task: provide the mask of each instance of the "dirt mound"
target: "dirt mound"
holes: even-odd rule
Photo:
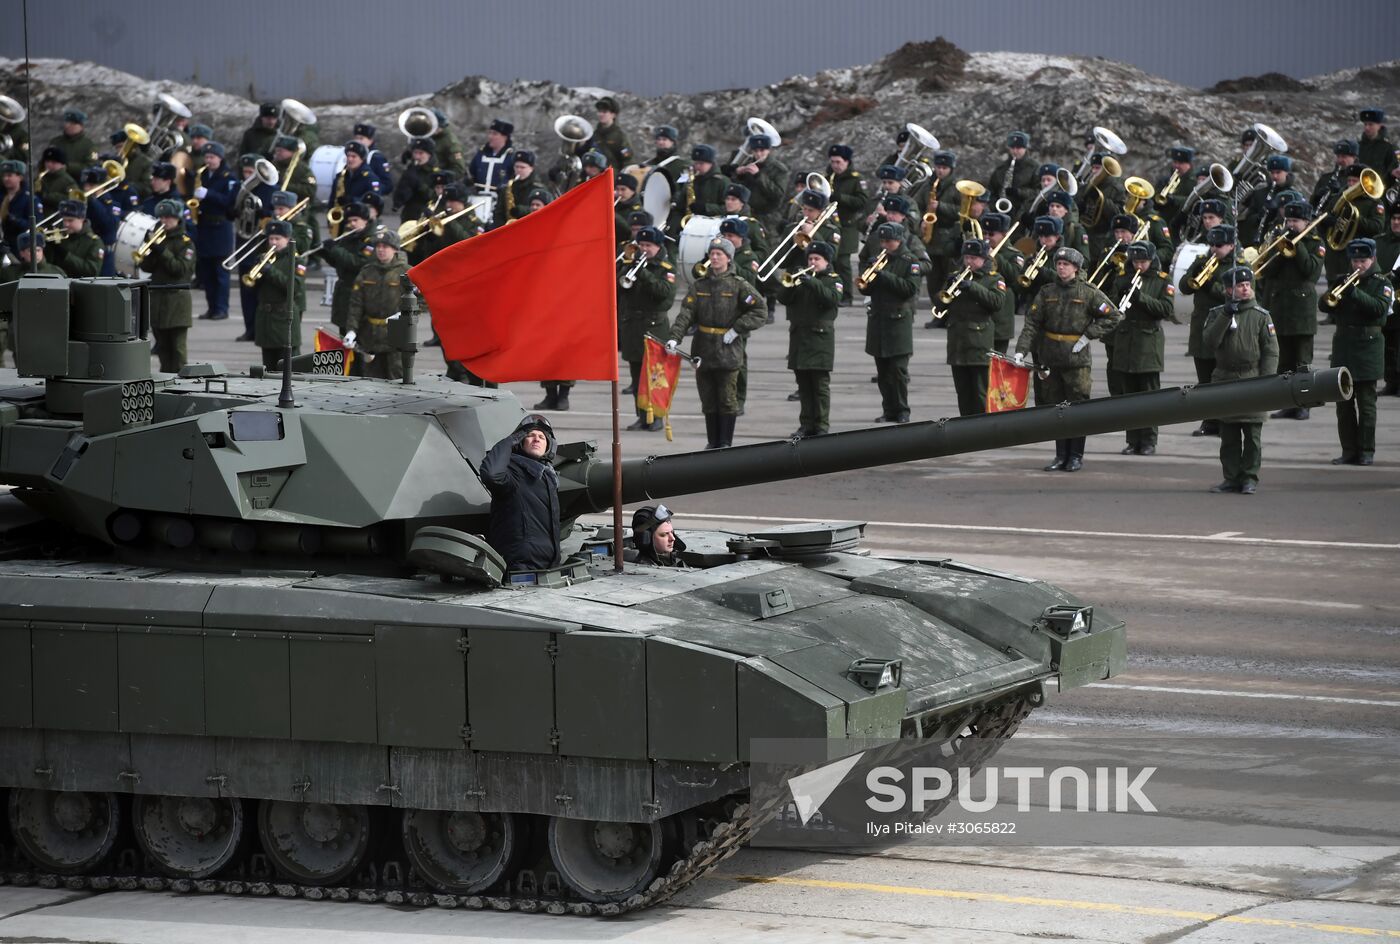
[[[1207,89],[1208,94],[1225,94],[1259,92],[1298,92],[1309,91],[1308,86],[1296,79],[1281,73],[1272,72],[1261,75],[1244,77],[1219,82]]]
[[[950,89],[963,74],[970,57],[967,53],[941,36],[931,41],[911,42],[905,44],[884,58],[880,64],[892,80],[905,79],[917,79],[919,91],[936,91]]]

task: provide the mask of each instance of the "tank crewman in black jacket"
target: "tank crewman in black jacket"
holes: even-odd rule
[[[637,550],[636,562],[665,567],[686,568],[685,562],[680,556],[687,546],[675,532],[670,509],[664,503],[653,506],[644,506],[635,510],[632,523],[633,541]]]
[[[551,424],[540,414],[526,414],[512,433],[496,444],[487,454],[480,466],[480,479],[492,498],[487,540],[503,556],[510,570],[532,570],[553,567],[559,563],[560,522],[557,474],[552,464],[556,443]]]

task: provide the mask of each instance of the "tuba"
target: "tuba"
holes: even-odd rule
[[[582,168],[580,148],[592,138],[594,130],[592,124],[578,115],[565,114],[556,119],[553,125],[554,132],[561,140],[562,169],[563,185],[560,190],[570,190],[582,178]]]
[[[1212,163],[1209,168],[1209,178],[1196,185],[1183,202],[1181,215],[1187,222],[1182,228],[1182,242],[1198,242],[1202,235],[1199,215],[1191,213],[1192,208],[1203,199],[1207,191],[1213,191],[1222,195],[1227,194],[1233,189],[1235,184],[1233,175],[1222,163]]]
[[[259,214],[263,208],[261,199],[252,191],[260,183],[276,187],[279,177],[275,165],[265,159],[259,159],[254,168],[254,174],[243,181],[235,200],[236,232],[240,239],[249,240],[259,235],[260,228],[258,220]]]
[[[0,95],[0,152],[7,152],[13,149],[16,140],[12,135],[3,131],[8,127],[19,124],[25,120],[28,111],[16,100],[4,95]]]
[[[1263,169],[1264,161],[1273,154],[1282,154],[1288,152],[1288,145],[1277,132],[1267,125],[1255,122],[1251,127],[1256,137],[1231,173],[1234,186],[1230,190],[1239,189],[1235,196],[1240,202],[1247,196],[1249,191],[1267,182],[1267,175]]]
[[[156,152],[164,154],[180,149],[185,143],[184,134],[174,129],[174,122],[180,119],[188,119],[192,117],[192,111],[180,101],[171,95],[162,92],[157,94],[157,101],[152,110],[152,122],[145,131]]]
[[[299,131],[304,127],[317,125],[317,117],[311,109],[299,101],[291,98],[281,99],[277,133],[281,135],[300,137]]]
[[[926,153],[938,150],[940,146],[938,139],[926,129],[919,125],[911,122],[906,124],[905,128],[909,136],[896,158],[894,166],[903,168],[906,172],[906,177],[901,183],[901,189],[911,189],[926,180],[932,172],[922,158]]]
[[[1328,248],[1338,252],[1344,251],[1350,241],[1356,237],[1361,217],[1360,211],[1356,208],[1355,203],[1363,194],[1373,199],[1379,199],[1384,193],[1384,185],[1379,174],[1371,168],[1366,168],[1362,173],[1360,181],[1346,190],[1339,196],[1330,213],[1333,220],[1326,237]]]
[[[764,119],[751,116],[746,123],[746,136],[734,156],[731,165],[736,168],[753,163],[752,154],[748,149],[747,142],[749,136],[761,134],[771,138],[774,148],[781,146],[781,136],[775,127]]]
[[[1081,183],[1087,183],[1091,174],[1092,158],[1095,151],[1101,151],[1113,155],[1121,156],[1127,153],[1127,146],[1118,135],[1106,127],[1096,126],[1091,131],[1089,146],[1081,159],[1079,168],[1075,172],[1076,179]]]
[[[397,122],[399,130],[408,138],[422,137],[429,138],[436,134],[439,129],[436,115],[427,107],[415,106],[404,110],[399,114]]]

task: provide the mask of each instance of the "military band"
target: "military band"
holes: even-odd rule
[[[379,320],[393,315],[398,272],[464,239],[522,218],[588,178],[614,171],[620,353],[637,392],[645,334],[682,339],[691,328],[711,361],[698,379],[710,446],[730,445],[746,394],[747,338],[783,306],[789,322],[788,366],[797,379],[800,437],[827,432],[837,310],[862,295],[867,313],[866,352],[875,360],[882,421],[907,422],[915,313],[921,303],[948,332],[947,360],[961,415],[985,409],[988,361],[1010,347],[1046,374],[1036,378],[1037,402],[1084,399],[1089,393],[1092,339],[1105,343],[1110,395],[1156,389],[1166,361],[1163,321],[1172,320],[1177,285],[1194,304],[1185,346],[1201,384],[1250,370],[1310,370],[1319,322],[1335,324],[1332,361],[1352,368],[1358,396],[1337,413],[1343,463],[1373,461],[1376,395],[1400,395],[1400,325],[1390,312],[1400,235],[1400,156],[1378,107],[1360,108],[1354,136],[1331,142],[1332,163],[1310,182],[1279,136],[1263,124],[1244,129],[1238,154],[1219,164],[1179,141],[1147,162],[1141,177],[1127,175],[1127,145],[1108,128],[1093,128],[1072,171],[1035,154],[1028,131],[1007,131],[991,171],[980,181],[958,175],[958,156],[918,124],[903,125],[869,184],[856,165],[858,144],[840,140],[822,145],[822,167],[791,167],[778,128],[750,117],[736,143],[686,142],[677,123],[651,125],[652,155],[634,154],[617,95],[594,99],[595,121],[567,114],[554,123],[560,157],[517,144],[512,120],[491,117],[474,152],[465,150],[443,109],[417,105],[399,116],[404,152],[396,167],[380,152],[377,126],[356,121],[321,206],[311,158],[318,139],[315,112],[293,99],[262,103],[240,136],[235,168],[217,133],[164,93],[147,122],[93,130],[80,108],[62,110],[62,131],[33,151],[39,165],[31,185],[22,106],[0,96],[0,230],[8,256],[80,277],[116,272],[120,229],[134,211],[158,220],[145,241],[166,232],[133,267],[162,285],[194,282],[205,297],[204,319],[227,318],[230,273],[240,278],[247,340],[256,341],[269,368],[298,345],[307,264],[334,272],[330,321],[343,334],[354,332],[374,376],[402,376]],[[1257,423],[1250,417],[1204,422],[1197,435],[1228,434],[1221,455],[1229,491],[1252,491],[1258,480]],[[162,371],[183,367],[189,305],[161,302],[156,351]],[[1083,441],[1065,441],[1050,468],[1074,470],[1083,464]],[[542,409],[567,409],[570,381],[546,381]],[[1156,430],[1130,430],[1123,453],[1152,455]],[[383,225],[386,198],[407,229]],[[1275,418],[1308,419],[1306,407],[1274,413]],[[668,313],[678,294],[685,299],[673,328]],[[640,414],[632,429],[653,430]]]

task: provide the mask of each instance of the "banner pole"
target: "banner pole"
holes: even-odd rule
[[[622,484],[622,457],[620,437],[619,400],[619,381],[615,379],[611,382],[612,428],[613,508],[614,548],[615,572],[621,573],[623,569],[622,535],[623,531]]]

